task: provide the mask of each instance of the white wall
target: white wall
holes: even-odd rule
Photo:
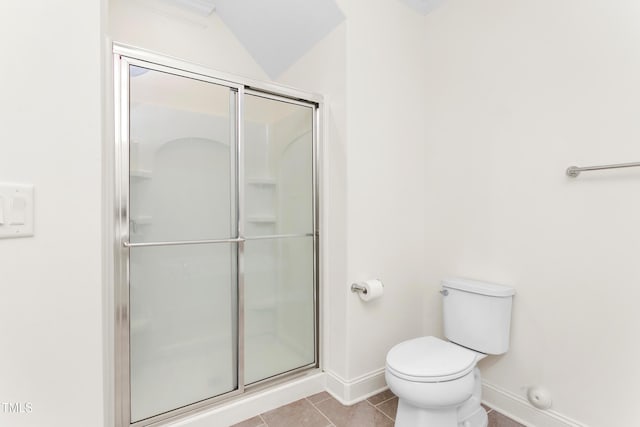
[[[640,390],[640,346],[637,339],[640,269],[638,261],[640,246],[640,171],[593,172],[572,180],[563,174],[567,166],[636,161],[640,158],[640,95],[640,58],[637,47],[640,41],[640,4],[630,1],[601,2],[597,1],[451,0],[426,18],[422,50],[428,63],[425,77],[427,109],[425,115],[427,148],[424,155],[426,173],[428,294],[426,298],[425,331],[438,333],[439,299],[434,297],[440,278],[451,274],[503,282],[516,287],[511,351],[505,355],[482,362],[485,380],[522,397],[526,386],[540,384],[552,391],[555,411],[592,426],[637,425],[636,403]]]
[[[347,51],[347,88],[348,122],[347,153],[348,210],[347,221],[348,251],[348,283],[378,277],[386,285],[383,298],[365,304],[354,294],[345,291],[348,304],[348,366],[347,379],[353,380],[381,370],[384,366],[387,351],[399,342],[422,334],[421,316],[425,274],[424,160],[425,156],[423,80],[424,59],[421,53],[424,19],[401,2],[381,0],[353,0],[345,8],[348,22]]]
[[[101,240],[101,7],[100,0],[69,0],[61,7],[58,2],[36,1],[26,2],[1,2],[0,7],[0,46],[4,60],[0,71],[0,147],[0,182],[19,182],[35,184],[35,237],[0,241],[0,337],[0,401],[11,403],[31,403],[32,413],[8,414],[0,406],[0,426],[99,426],[103,424],[103,382]]]

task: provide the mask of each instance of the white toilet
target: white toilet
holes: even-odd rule
[[[488,354],[498,355],[508,352],[512,301],[515,290],[510,287],[474,280],[459,278],[442,280],[444,335],[449,341],[430,336],[405,341],[393,347],[387,354],[385,375],[388,386],[399,398],[395,427],[487,427],[487,413],[481,405],[481,378],[476,363]]]

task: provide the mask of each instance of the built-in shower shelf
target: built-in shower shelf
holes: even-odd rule
[[[261,178],[247,178],[247,184],[251,185],[260,186],[275,186],[277,183],[275,178],[265,177]]]
[[[131,170],[130,171],[130,177],[133,179],[151,179],[152,177],[152,172],[151,170],[143,169],[133,169]]]
[[[272,215],[252,215],[247,217],[247,222],[254,223],[275,223],[278,221],[277,220],[276,216]]]

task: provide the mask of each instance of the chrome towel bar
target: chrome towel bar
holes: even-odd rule
[[[581,172],[588,171],[608,169],[612,169],[634,167],[640,167],[640,162],[636,162],[632,163],[627,163],[604,165],[584,167],[571,166],[566,170],[566,174],[570,177],[578,177]]]

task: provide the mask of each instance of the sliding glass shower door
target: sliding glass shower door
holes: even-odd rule
[[[244,199],[245,203],[244,230],[246,236],[245,251],[245,380],[248,385],[288,371],[315,363],[315,294],[314,289],[313,114],[312,106],[261,94],[246,94],[245,101]]]
[[[316,185],[317,104],[267,93],[203,73],[157,65],[163,61],[147,61],[116,54],[116,102],[120,116],[117,198],[117,272],[119,283],[116,289],[116,367],[118,402],[118,425],[144,426],[209,405],[276,378],[318,366],[317,283],[318,247]]]
[[[204,81],[131,65],[129,89],[130,142],[129,147],[129,268],[131,421],[137,421],[193,403],[229,392],[237,388],[237,243],[226,241],[237,238],[235,161],[237,148],[234,136],[236,92],[227,87]],[[215,243],[201,243],[212,240],[221,240]]]

